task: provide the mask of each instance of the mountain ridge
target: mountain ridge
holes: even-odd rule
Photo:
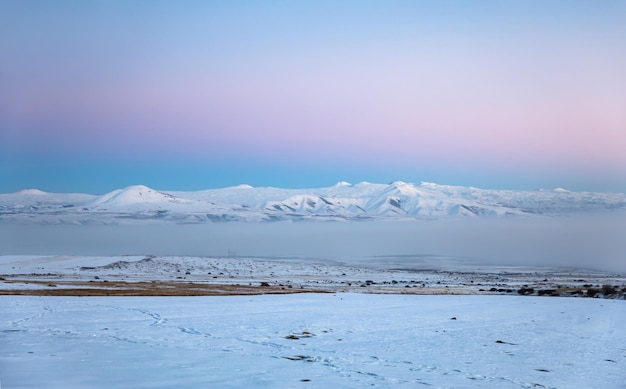
[[[460,217],[474,217],[555,216],[574,213],[626,209],[626,195],[617,193],[572,192],[559,187],[551,190],[523,191],[482,189],[422,182],[418,185],[401,181],[382,184],[363,182],[353,184],[341,181],[331,187],[295,189],[243,185],[189,192],[156,190],[143,185],[135,185],[98,195],[71,193],[49,193],[33,189],[22,190],[11,194],[0,194],[0,222],[61,223],[83,224],[88,223],[108,224],[153,221],[165,221],[181,223],[206,223],[220,221],[242,221],[255,222],[288,220],[299,221],[325,221],[393,219],[434,219]]]

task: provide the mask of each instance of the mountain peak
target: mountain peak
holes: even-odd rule
[[[399,193],[403,195],[412,196],[420,195],[421,191],[417,187],[412,184],[401,181],[395,181],[389,184],[389,189]]]
[[[389,184],[391,186],[399,187],[412,186],[412,184],[407,183],[403,181],[394,181]]]
[[[177,202],[178,198],[172,195],[160,192],[143,185],[134,185],[122,189],[111,192],[101,196],[97,199],[87,204],[88,207],[126,207],[135,204],[149,204],[170,203]]]
[[[340,181],[338,182],[334,185],[335,187],[348,186],[352,186],[352,184],[348,182],[344,181]]]
[[[28,188],[20,190],[15,194],[22,195],[44,195],[48,193],[37,189],[31,188]]]
[[[121,190],[124,191],[131,192],[136,191],[134,192],[151,191],[156,191],[144,185],[131,185]]]

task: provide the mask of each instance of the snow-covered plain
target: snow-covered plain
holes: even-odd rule
[[[3,388],[238,388],[245,387],[302,388],[310,387],[343,388],[377,387],[494,388],[624,388],[626,381],[626,305],[620,300],[499,296],[418,296],[340,293],[269,296],[196,297],[44,297],[0,296],[0,374]]]
[[[0,256],[0,335],[0,381],[4,388],[142,388],[269,387],[273,388],[326,387],[340,388],[429,386],[439,388],[497,387],[502,388],[623,388],[626,381],[626,306],[623,299],[626,278],[616,274],[571,269],[503,266],[477,267],[447,258],[426,258],[411,269],[392,269],[386,258],[368,266],[338,262],[291,259],[125,256],[119,257],[25,256]],[[138,281],[168,288],[195,286],[251,285],[248,293],[313,292],[293,294],[235,296],[157,297],[74,297],[95,291],[108,293],[131,290]],[[540,289],[580,288],[600,290],[603,284],[617,284],[621,298],[536,297]],[[520,296],[517,289],[535,287],[534,296]],[[14,293],[24,293],[36,296],[10,296]],[[59,293],[58,297],[42,296],[47,293]]]

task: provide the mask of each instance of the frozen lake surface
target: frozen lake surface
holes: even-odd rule
[[[344,388],[371,387],[538,388],[623,388],[626,381],[626,305],[623,300],[505,296],[430,296],[339,293],[215,297],[51,297],[0,296],[0,375],[3,388],[207,388],[271,387],[276,388],[323,387]]]

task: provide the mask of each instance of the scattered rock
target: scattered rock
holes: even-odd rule
[[[309,338],[315,336],[315,335],[307,331],[303,331],[302,333],[298,334],[291,334],[285,337],[286,339],[295,340],[301,339],[304,338]]]
[[[297,356],[288,357],[286,356],[282,358],[290,360],[295,361],[300,361],[313,362],[316,360],[312,357],[303,355],[295,355]]]
[[[543,290],[540,290],[537,292],[538,296],[558,296],[560,295],[558,291],[555,289],[547,289]]]
[[[517,344],[513,343],[500,340],[496,340],[496,342],[494,343],[500,344],[515,345]]]
[[[617,292],[615,287],[607,284],[603,286],[601,291],[604,296],[611,296],[615,294]]]

